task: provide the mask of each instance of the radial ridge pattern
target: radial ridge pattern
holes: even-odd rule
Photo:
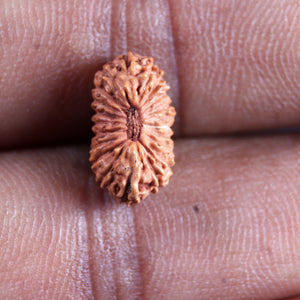
[[[152,57],[145,57],[128,52],[128,54],[119,56],[111,62],[104,65],[101,71],[96,72],[94,79],[95,87],[92,91],[93,99],[92,107],[95,113],[92,119],[95,124],[93,128],[94,136],[91,143],[90,160],[92,164],[92,169],[96,175],[96,181],[100,183],[100,188],[107,188],[112,196],[127,204],[140,203],[150,192],[157,193],[159,187],[167,185],[172,174],[171,168],[174,164],[173,143],[171,138],[173,131],[169,128],[173,125],[176,112],[174,107],[170,106],[171,100],[166,92],[170,88],[163,79],[163,71],[154,65]]]

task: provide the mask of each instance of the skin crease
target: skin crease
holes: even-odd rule
[[[249,1],[183,1],[126,1],[65,1],[5,1],[0,3],[0,148],[0,299],[77,299],[283,299],[300,297],[300,194],[299,176],[300,139],[298,134],[263,135],[243,137],[221,136],[229,133],[280,128],[300,125],[299,45],[300,41],[300,1],[285,0]],[[176,165],[169,186],[132,208],[117,204],[98,188],[88,162],[88,137],[90,133],[90,92],[94,72],[105,62],[128,49],[151,56],[165,72],[167,81],[172,87],[170,94],[178,113],[175,128],[177,138],[175,142]],[[53,146],[58,143],[65,144],[71,142],[85,145]],[[199,136],[216,134],[220,136],[204,138]]]

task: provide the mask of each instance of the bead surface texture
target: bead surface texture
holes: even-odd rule
[[[129,205],[139,203],[151,193],[157,193],[159,188],[167,185],[172,174],[171,168],[174,164],[173,142],[171,138],[173,132],[171,128],[176,114],[174,107],[170,106],[171,100],[167,93],[169,87],[163,78],[164,72],[153,63],[153,58],[141,56],[128,51],[128,55],[121,55],[103,66],[102,70],[96,72],[94,79],[95,87],[92,91],[93,100],[92,108],[95,112],[92,118],[94,125],[92,129],[94,133],[91,144],[90,157],[92,169],[96,176],[96,181],[100,183],[100,188],[107,188],[110,194],[116,199]]]

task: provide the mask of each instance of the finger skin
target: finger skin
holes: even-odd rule
[[[128,208],[115,202],[99,189],[89,168],[88,149],[84,146],[22,151],[1,154],[0,161],[0,246],[0,299],[32,299],[36,297],[54,299],[62,298],[103,299],[115,298],[129,299],[277,299],[300,294],[300,243],[298,237],[300,233],[299,174],[300,137],[294,136],[274,137],[185,140],[176,142],[176,163],[170,184],[158,193],[147,198],[142,204]]]
[[[184,108],[182,112],[183,134],[214,133],[253,130],[299,125],[299,111],[300,107],[299,86],[300,7],[298,2],[277,0],[257,1],[253,0],[225,1],[210,0],[194,1],[194,7],[188,7],[184,0],[170,2],[173,25],[175,46],[177,50],[180,91],[180,96],[184,103]]]
[[[36,3],[29,1],[4,0],[0,5],[1,30],[0,35],[0,147],[12,147],[29,143],[48,143],[60,141],[87,140],[90,136],[90,109],[93,75],[104,63],[119,54],[129,50],[154,57],[155,61],[165,72],[165,78],[172,87],[170,95],[178,112],[174,128],[177,135],[193,135],[276,128],[299,125],[300,106],[299,101],[300,87],[299,83],[300,7],[297,1],[284,0],[250,1],[225,1],[193,0],[187,5],[185,0],[165,1],[161,0],[149,1],[113,1],[85,1],[78,5],[77,1],[40,1]]]

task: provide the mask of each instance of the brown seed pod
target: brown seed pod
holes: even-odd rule
[[[112,61],[104,65],[101,71],[96,72],[94,79],[95,87],[92,91],[93,100],[92,107],[95,113],[92,119],[95,124],[92,129],[95,134],[91,142],[90,159],[92,169],[96,175],[96,181],[100,183],[100,188],[107,188],[112,196],[128,204],[139,203],[151,192],[158,193],[158,187],[167,185],[172,174],[171,168],[174,164],[173,143],[171,138],[173,131],[169,128],[173,125],[176,112],[174,107],[170,106],[171,98],[165,93],[170,88],[162,78],[164,72],[154,65],[152,57],[145,57],[128,52],[128,54],[119,56]]]

